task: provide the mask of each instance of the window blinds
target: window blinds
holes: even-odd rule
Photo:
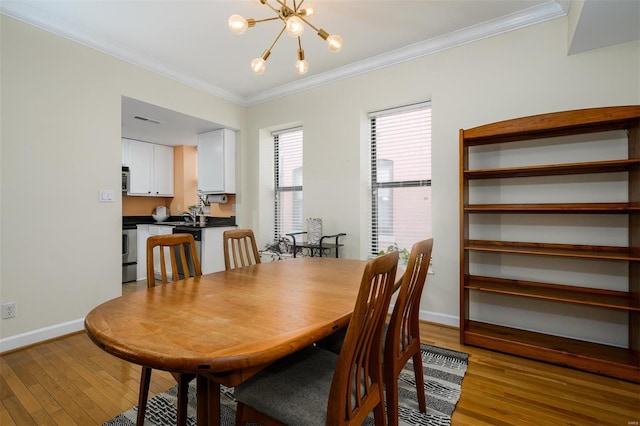
[[[371,158],[370,167],[371,200],[370,231],[370,254],[375,256],[381,251],[386,251],[389,246],[410,250],[413,243],[430,237],[432,233],[431,214],[431,110],[430,103],[421,103],[369,114]]]
[[[300,231],[303,229],[302,218],[303,196],[303,132],[301,128],[296,128],[274,133],[274,154],[275,212],[274,241],[278,240],[287,233]]]

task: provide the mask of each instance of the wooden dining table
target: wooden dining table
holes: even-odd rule
[[[347,325],[354,307],[366,261],[346,259],[306,257],[259,264],[229,271],[223,271],[186,279],[121,296],[97,306],[85,317],[85,329],[92,341],[106,352],[130,362],[155,369],[184,373],[195,373],[197,378],[197,421],[199,425],[220,423],[220,384],[235,387],[273,362],[297,351]]]

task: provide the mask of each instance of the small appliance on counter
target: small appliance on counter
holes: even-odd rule
[[[122,166],[122,194],[125,195],[128,193],[130,185],[130,172],[129,167],[125,166]]]
[[[162,222],[166,220],[169,216],[169,212],[167,208],[164,206],[158,206],[156,207],[155,207],[152,213],[152,218],[157,222]]]

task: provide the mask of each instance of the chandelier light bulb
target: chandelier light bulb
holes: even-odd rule
[[[343,40],[340,36],[336,35],[331,35],[326,38],[326,42],[329,50],[332,52],[339,52],[342,48],[343,44]]]
[[[315,10],[313,6],[313,5],[308,4],[303,6],[298,10],[298,11],[300,15],[302,15],[306,17],[310,17],[314,15],[315,14]]]
[[[255,58],[251,63],[251,68],[254,73],[258,75],[263,74],[266,68],[266,61],[261,57],[257,58]]]
[[[308,63],[305,59],[304,54],[304,50],[299,48],[298,53],[298,59],[296,62],[295,67],[296,71],[299,75],[303,75],[306,74],[309,68]]]
[[[297,60],[295,66],[297,74],[302,75],[303,75],[307,73],[309,68],[308,62],[305,60]]]
[[[302,20],[297,16],[290,16],[286,21],[286,27],[288,34],[293,37],[297,37],[301,35],[304,31],[304,24]]]
[[[240,35],[244,33],[248,27],[248,22],[245,18],[237,14],[233,14],[228,20],[228,25],[230,30],[235,34]]]

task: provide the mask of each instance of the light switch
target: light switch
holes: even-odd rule
[[[99,202],[103,203],[107,203],[115,201],[114,200],[114,194],[113,190],[107,189],[101,189],[103,190],[99,190]]]

